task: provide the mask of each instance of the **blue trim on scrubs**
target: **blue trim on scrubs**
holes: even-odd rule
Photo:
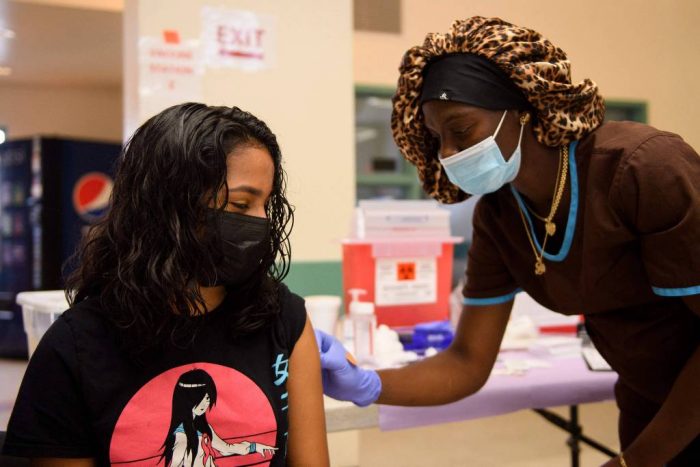
[[[462,300],[464,305],[474,305],[478,306],[491,305],[505,303],[513,299],[517,293],[522,292],[522,288],[519,288],[514,291],[508,294],[500,296],[487,298],[472,298],[466,297]]]
[[[652,286],[653,292],[657,295],[667,297],[682,297],[687,296],[696,295],[700,294],[700,286],[696,286],[683,288],[661,288]]]
[[[579,192],[577,171],[575,159],[575,152],[578,141],[572,141],[569,146],[569,169],[571,181],[571,196],[568,219],[564,239],[559,252],[555,255],[544,252],[543,257],[550,261],[561,262],[566,258],[570,250],[576,225],[576,221],[579,202]],[[543,250],[536,236],[531,218],[525,205],[520,195],[511,183],[510,188],[528,223],[533,240],[538,250]]]

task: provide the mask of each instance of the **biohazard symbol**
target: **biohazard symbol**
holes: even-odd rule
[[[410,281],[416,279],[416,265],[413,261],[409,263],[397,263],[397,281]]]

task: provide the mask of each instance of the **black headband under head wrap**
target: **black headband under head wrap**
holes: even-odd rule
[[[532,108],[522,93],[505,73],[495,64],[489,60],[479,55],[467,53],[459,53],[441,56],[429,64],[424,72],[423,82],[420,99],[421,104],[430,100],[437,100],[454,101],[491,110],[502,110],[511,109],[524,110]]]

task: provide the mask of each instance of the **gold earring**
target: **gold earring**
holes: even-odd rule
[[[520,117],[520,121],[521,125],[526,125],[530,120],[530,115],[529,113],[525,113]]]

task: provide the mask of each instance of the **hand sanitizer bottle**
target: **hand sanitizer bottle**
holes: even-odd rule
[[[374,336],[376,328],[376,321],[374,304],[370,302],[363,302],[359,300],[358,296],[366,294],[366,291],[362,289],[350,289],[349,292],[352,298],[349,307],[349,317],[352,323],[355,355],[360,364],[374,364]]]

